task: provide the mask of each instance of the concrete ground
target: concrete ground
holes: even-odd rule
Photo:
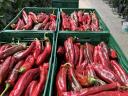
[[[110,30],[110,32],[114,37],[117,42],[122,50],[123,50],[123,52],[128,59],[128,32],[122,32],[122,27],[121,23],[122,19],[121,18],[120,19],[118,15],[114,15],[112,11],[112,10],[108,4],[107,4],[102,0],[79,0],[79,8],[95,8],[98,12],[103,20],[106,24]]]

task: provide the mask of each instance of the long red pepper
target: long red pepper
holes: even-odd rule
[[[113,72],[114,70],[115,74],[117,74],[121,81],[122,85],[127,86],[128,86],[128,76],[121,66],[114,60],[111,60],[111,64],[110,62]]]
[[[50,28],[51,22],[47,22],[47,23],[44,27],[43,29],[46,30],[48,30],[49,26]]]
[[[24,26],[25,25],[23,20],[19,18],[17,24],[15,28],[15,30],[22,30]]]
[[[25,89],[34,78],[36,76],[39,74],[39,68],[34,68],[36,69],[31,69],[26,72],[21,76],[20,77],[16,83],[12,91],[10,92],[9,96],[21,96],[23,92]]]
[[[45,63],[39,67],[40,69],[40,78],[39,82],[35,88],[34,89],[31,96],[40,96],[42,91],[44,90],[46,79],[47,79],[48,69],[49,64],[47,63]]]
[[[24,62],[24,60],[22,60],[18,62],[13,69],[10,74],[7,80],[6,81],[5,89],[1,94],[0,96],[3,96],[11,86],[14,86],[16,81],[18,78],[18,74],[19,72],[18,71],[21,66]]]
[[[12,46],[9,44],[5,44],[1,46],[0,49],[0,53],[10,47]]]
[[[107,60],[106,58],[110,58],[106,56],[105,58],[105,55],[103,54],[102,47],[99,45],[97,45],[98,49],[99,59],[101,62],[100,63],[104,66],[108,67],[109,65],[109,59]]]
[[[40,64],[44,63],[45,59],[46,61],[50,55],[52,50],[52,46],[50,41],[48,37],[46,37],[44,38],[45,42],[45,46],[44,50],[38,57],[36,61],[37,66],[38,65],[42,65]]]
[[[62,19],[62,28],[65,30],[70,30],[71,29],[70,26],[71,26],[69,21],[70,21],[68,16],[62,11],[61,13]]]
[[[127,92],[115,91],[103,91],[105,92],[101,92],[93,95],[88,95],[91,96],[128,96],[128,92],[126,91]]]
[[[100,92],[112,90],[117,89],[121,86],[116,82],[113,83],[104,85],[103,85],[90,88],[86,88],[82,89],[79,91],[73,91],[67,92],[63,92],[61,96],[86,96],[95,94]]]
[[[103,78],[101,79],[108,83],[118,82],[119,80],[118,76],[112,71],[108,68],[105,66],[98,64],[99,65],[94,65],[93,67],[97,75],[101,78]]]
[[[35,49],[33,53],[34,58],[37,59],[42,50],[41,47],[41,43],[36,37],[35,44]]]
[[[84,56],[84,46],[82,44],[80,47],[80,51],[79,62],[77,66],[80,66],[83,61],[84,57],[83,54]]]
[[[1,85],[4,80],[5,80],[9,73],[9,68],[11,60],[12,57],[10,56],[8,57],[7,57],[0,68],[0,83]]]
[[[56,30],[56,20],[52,20],[50,24],[52,25],[49,26],[49,30]]]
[[[100,63],[101,64],[100,58],[98,52],[99,51],[98,46],[95,46],[94,50],[93,59],[94,63],[96,64]]]
[[[37,30],[41,29],[41,28],[43,24],[44,23],[39,23],[35,25],[32,30]]]
[[[35,87],[36,87],[38,83],[39,82],[34,80],[32,81],[31,81],[27,88],[25,92],[25,95],[23,96],[32,96],[32,92],[33,92]],[[35,94],[35,96],[36,96],[36,95]]]
[[[75,56],[73,43],[73,37],[69,37],[67,40],[68,46],[67,46],[69,50],[70,57],[69,61],[74,67],[74,56]]]
[[[30,48],[28,48],[25,50],[24,51],[15,53],[14,56],[16,59],[16,60],[20,60],[28,56],[33,50],[35,46],[35,41],[33,41],[29,47]]]
[[[34,55],[29,55],[26,59],[23,65],[20,67],[19,72],[21,72],[21,73],[26,71],[30,69],[31,69],[34,64],[34,60],[35,60],[33,56]]]
[[[26,24],[27,24],[29,20],[28,21],[28,16],[26,12],[23,10],[22,13],[23,19],[25,23]]]
[[[83,11],[81,10],[79,11],[78,12],[78,20],[81,24],[83,20]]]
[[[20,45],[17,45],[10,47],[6,49],[0,53],[0,59],[2,59],[14,54],[15,53],[22,50],[26,48],[26,46]]]
[[[74,59],[75,57],[74,62],[74,64],[77,65],[79,61],[80,51],[80,50],[78,46],[79,45],[74,44],[74,49],[75,55]]]
[[[57,50],[57,55],[62,56],[65,54],[65,48],[63,46],[59,46]]]
[[[28,23],[22,28],[26,30],[33,28],[32,27],[33,22],[31,17],[32,16],[28,15]]]
[[[36,14],[32,12],[29,12],[30,17],[31,15],[31,19],[32,19],[34,23],[38,23]]]
[[[37,15],[37,20],[40,24],[41,23],[43,22],[47,15],[45,13],[41,13]]]
[[[66,86],[67,82],[66,84],[67,72],[68,70],[67,65],[61,65],[61,66],[58,73],[57,74],[56,81],[56,85],[58,96],[63,96],[61,94],[63,93],[61,92],[66,92],[67,90],[67,84]]]
[[[91,64],[93,61],[93,56],[94,50],[94,46],[86,42],[85,44],[86,46],[86,50],[89,61]]]
[[[79,91],[81,88],[82,90],[82,88],[76,77],[74,69],[71,65],[72,64],[69,64],[70,68],[69,66],[68,72],[68,76],[71,86],[73,89],[74,90],[75,90]]]

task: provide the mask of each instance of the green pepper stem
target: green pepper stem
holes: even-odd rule
[[[21,73],[23,73],[25,70],[24,66],[23,68],[22,66],[19,71]]]
[[[8,89],[9,89],[10,85],[9,83],[6,83],[4,91],[2,92],[0,96],[4,96],[4,95]]]

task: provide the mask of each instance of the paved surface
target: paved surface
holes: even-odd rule
[[[122,19],[119,18],[118,15],[114,15],[111,8],[106,3],[101,0],[79,0],[79,8],[95,8],[99,13],[101,17],[104,21],[110,30],[111,34],[113,35],[115,39],[118,43],[120,47],[123,51],[123,52],[128,59],[128,32],[122,32],[122,28],[121,30],[122,26],[121,23]]]

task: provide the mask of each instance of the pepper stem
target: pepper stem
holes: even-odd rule
[[[23,73],[25,70],[24,66],[23,68],[22,66],[19,71],[21,73]]]
[[[7,83],[6,84],[4,91],[2,92],[0,96],[4,96],[4,95],[8,89],[9,89],[10,85],[11,84]]]

